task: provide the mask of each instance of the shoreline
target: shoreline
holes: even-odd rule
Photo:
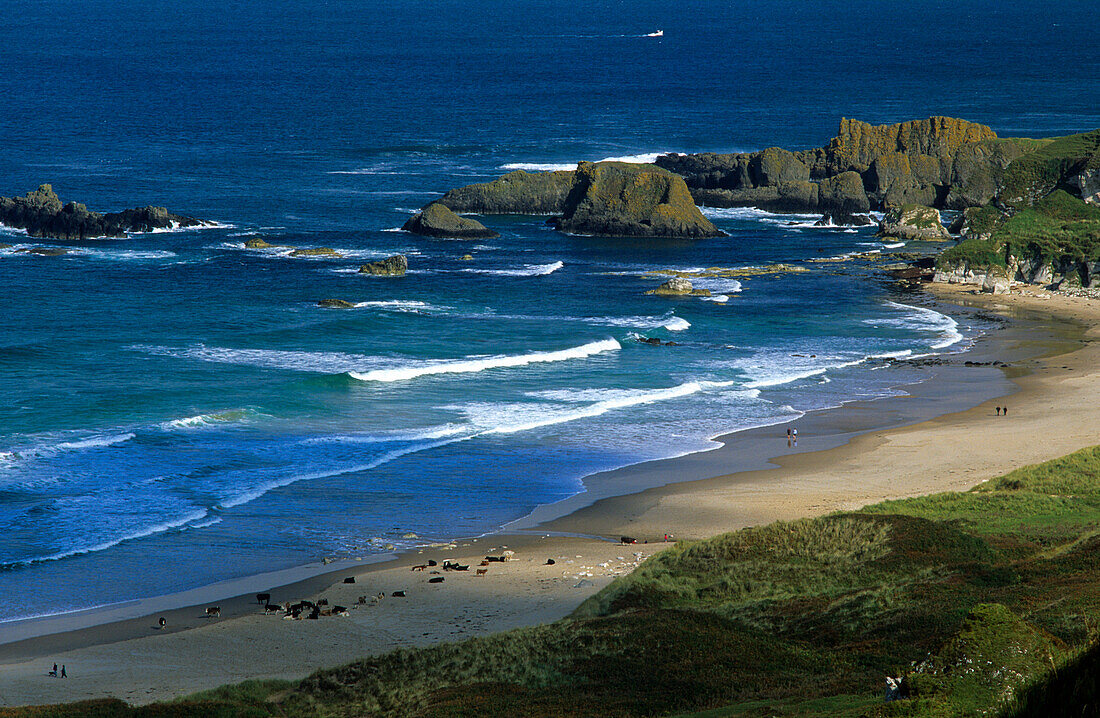
[[[976,402],[968,395],[955,407],[922,407],[915,411],[897,410],[898,397],[884,396],[812,410],[795,419],[718,433],[708,439],[714,446],[665,458],[648,460],[580,476],[584,490],[556,502],[537,505],[526,514],[480,536],[459,537],[425,546],[408,547],[389,552],[339,559],[328,564],[318,561],[220,581],[169,594],[134,599],[53,614],[0,621],[0,665],[38,654],[36,650],[25,653],[20,648],[33,646],[35,641],[59,634],[87,634],[90,629],[111,625],[122,628],[116,641],[145,635],[144,628],[154,614],[167,616],[173,625],[205,605],[221,604],[222,614],[229,618],[248,615],[255,604],[246,599],[261,591],[313,595],[349,576],[367,570],[381,570],[394,563],[443,546],[466,546],[481,541],[505,540],[520,541],[533,534],[556,534],[602,541],[617,539],[614,531],[596,531],[572,523],[568,517],[601,501],[640,494],[646,491],[715,477],[727,473],[722,464],[731,446],[737,451],[738,473],[775,467],[774,458],[817,451],[841,445],[862,431],[892,428],[932,418],[938,412],[961,410]],[[985,391],[991,395],[1013,389],[1000,370],[988,367],[964,369],[946,364],[917,382],[898,384],[894,388],[935,395],[946,374],[964,374],[973,379],[978,372]],[[950,360],[964,357],[986,359],[997,351],[984,349],[983,344],[999,344],[1000,335],[995,331],[977,337],[969,348],[959,353],[936,355]],[[801,445],[782,447],[783,441],[757,444],[758,437],[772,437],[780,428],[796,425],[803,429]],[[83,647],[104,641],[104,635],[76,637],[74,645]],[[857,428],[842,415],[854,411],[868,416]],[[833,425],[845,425],[844,431],[833,431]],[[818,427],[828,427],[824,432],[812,430]]]
[[[322,665],[334,665],[365,653],[491,632],[559,619],[636,560],[636,550],[647,556],[661,545],[620,546],[592,535],[695,538],[780,519],[825,513],[877,500],[973,486],[983,479],[1003,472],[996,461],[958,476],[957,468],[936,479],[937,469],[921,464],[924,482],[892,475],[886,485],[875,472],[841,488],[819,476],[823,469],[845,466],[874,452],[893,451],[906,437],[926,431],[940,433],[992,413],[989,402],[1010,395],[1013,407],[1041,399],[1050,368],[1043,361],[1057,355],[1067,361],[1090,349],[1087,330],[1100,324],[1100,307],[1088,307],[1087,300],[1060,298],[1054,302],[1024,297],[969,297],[966,290],[936,286],[932,293],[946,303],[1017,314],[1007,329],[981,337],[969,351],[954,356],[980,360],[1014,351],[1010,370],[944,364],[933,378],[908,387],[908,397],[890,397],[811,412],[797,420],[802,446],[784,451],[787,422],[716,437],[722,445],[712,450],[630,466],[585,477],[586,492],[535,510],[526,517],[482,538],[456,541],[454,548],[414,549],[369,561],[349,561],[289,584],[272,584],[276,599],[349,591],[331,583],[353,574],[378,585],[410,582],[406,561],[422,553],[465,561],[507,543],[521,558],[500,568],[517,576],[518,586],[536,583],[544,599],[537,610],[520,600],[511,614],[493,609],[495,618],[481,631],[446,634],[426,630],[418,639],[388,635],[379,645],[354,643],[318,663],[291,662],[297,671],[209,665],[205,682],[199,677],[167,684],[153,672],[142,680],[159,688],[119,692],[108,679],[80,689],[83,680],[66,683],[64,695],[51,695],[60,683],[43,685],[36,696],[34,662],[58,654],[72,654],[77,666],[96,653],[109,664],[132,645],[148,649],[187,638],[219,641],[268,631],[274,618],[259,616],[252,592],[221,601],[224,619],[211,622],[197,614],[203,600],[167,613],[169,630],[151,630],[153,610],[125,621],[78,626],[88,612],[20,622],[74,623],[70,629],[0,644],[0,676],[17,680],[27,693],[0,693],[0,703],[50,702],[113,694],[135,703],[157,700],[250,677],[301,676]],[[517,582],[466,581],[464,575],[457,590],[448,582],[450,600],[436,592],[421,609],[431,614],[435,597],[454,605],[457,592],[479,607],[510,599]],[[544,557],[574,555],[586,564],[609,564],[598,577],[576,568],[541,567]],[[1044,442],[1038,453],[1049,458],[1081,447],[1083,436],[1064,436],[1061,441]],[[972,384],[975,378],[986,388],[1001,385],[996,397],[944,396]],[[281,622],[282,626],[324,625],[324,641],[333,641],[330,630],[341,618],[313,622]],[[398,627],[433,618],[396,613]],[[266,590],[248,576],[252,590]],[[1034,336],[1038,327],[1047,327],[1041,339]],[[667,483],[671,471],[677,482]]]

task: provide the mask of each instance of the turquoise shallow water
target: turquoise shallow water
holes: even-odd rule
[[[63,197],[105,209],[155,203],[222,223],[216,228],[73,244],[73,255],[47,259],[0,250],[5,319],[0,325],[0,598],[34,593],[40,602],[0,601],[0,620],[157,594],[330,556],[382,551],[410,532],[432,539],[485,532],[579,490],[591,471],[709,448],[715,434],[784,420],[854,399],[893,395],[922,370],[889,365],[884,356],[962,351],[983,326],[945,316],[863,272],[805,260],[883,248],[868,232],[813,227],[809,217],[775,217],[744,209],[710,213],[730,237],[693,243],[570,238],[549,231],[540,218],[482,218],[503,237],[474,243],[423,239],[396,231],[414,209],[448,187],[498,175],[512,166],[547,167],[603,157],[644,157],[659,151],[817,145],[830,137],[841,114],[885,122],[945,113],[987,122],[1003,134],[1057,134],[1096,126],[1097,58],[1084,51],[1086,4],[1064,3],[1036,27],[1026,11],[982,3],[917,4],[888,19],[912,42],[873,37],[838,6],[785,3],[573,4],[568,9],[520,2],[505,15],[482,3],[300,5],[246,0],[220,10],[160,3],[83,2],[85,13],[51,14],[51,3],[21,3],[0,34],[0,86],[18,112],[0,118],[2,194],[20,193],[49,180]],[[810,271],[704,283],[721,301],[649,298],[650,269],[754,265],[790,262]],[[273,243],[336,247],[343,259],[294,259],[283,250],[246,251],[242,243],[254,235]],[[359,263],[401,251],[412,269],[403,280],[357,276]],[[967,42],[966,22],[987,19],[988,43]],[[357,302],[355,310],[325,310],[314,305],[327,296]],[[675,348],[642,345],[638,334],[676,341]],[[0,242],[25,245],[26,236],[3,231]],[[1069,55],[1083,72],[1062,81]],[[937,16],[938,33],[918,32]]]

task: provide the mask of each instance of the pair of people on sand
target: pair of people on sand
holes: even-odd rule
[[[48,675],[52,677],[58,677],[58,665],[54,662],[52,671],[50,671]],[[66,678],[67,676],[66,665],[61,665],[60,678]]]
[[[797,445],[798,433],[796,428],[788,428],[787,431],[788,446]]]
[[[998,406],[997,408],[996,406],[996,412],[998,416],[1002,415],[1007,416],[1008,411],[1008,407],[1002,407]]]

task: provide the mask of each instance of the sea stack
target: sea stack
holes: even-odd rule
[[[558,229],[569,233],[595,236],[650,237],[696,239],[719,236],[724,234],[700,213],[681,177],[653,165],[612,162],[582,162],[578,167],[562,216],[556,223]]]

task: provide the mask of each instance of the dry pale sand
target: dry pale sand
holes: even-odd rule
[[[492,538],[406,555],[397,561],[363,568],[354,585],[334,584],[318,594],[273,590],[275,601],[323,595],[333,604],[352,605],[360,595],[387,594],[381,601],[350,611],[350,617],[292,621],[238,606],[238,618],[201,619],[198,608],[174,612],[167,631],[155,629],[155,617],[29,640],[0,654],[0,704],[47,703],[113,695],[138,704],[251,678],[268,677],[297,678],[317,669],[403,646],[419,646],[551,621],[569,614],[582,600],[656,550],[661,544],[622,546],[603,540],[536,535]],[[957,288],[936,286],[933,291],[947,301],[977,305],[1008,314],[1045,313],[1081,324],[1079,349],[1034,362],[1032,372],[1016,380],[1021,389],[1010,397],[903,428],[863,433],[838,448],[777,458],[777,468],[681,483],[604,500],[547,524],[545,528],[595,535],[702,537],[749,525],[855,507],[882,499],[966,488],[1018,466],[1050,459],[1100,442],[1099,363],[1100,301],[1052,296],[976,296]],[[471,563],[470,573],[447,573],[443,584],[429,585],[430,573],[409,570],[428,557]],[[517,552],[514,561],[491,564],[486,576],[473,575],[479,561],[487,553],[499,553],[504,543]],[[71,676],[63,681],[45,676],[54,662],[65,664]],[[995,416],[994,406],[1009,405],[1008,417]],[[390,597],[394,590],[406,590],[407,598]],[[195,628],[174,630],[179,622]]]

